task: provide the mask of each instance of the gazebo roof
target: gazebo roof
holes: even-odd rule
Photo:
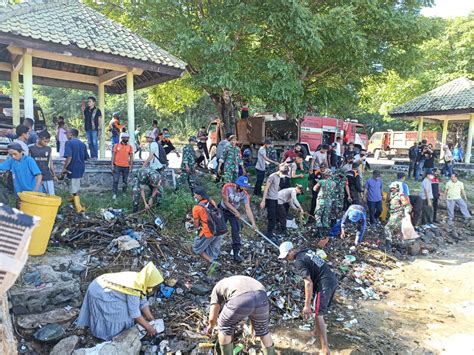
[[[471,113],[474,112],[474,81],[464,77],[460,77],[411,100],[406,103],[395,108],[388,114],[393,117],[412,117],[417,116],[440,115]]]
[[[126,89],[124,76],[114,72],[122,72],[133,68],[135,73],[135,88],[142,88],[180,77],[185,69],[185,63],[152,43],[106,17],[100,13],[76,0],[34,0],[0,9],[0,62],[13,63],[15,55],[20,55],[21,50],[27,48],[33,50],[33,67],[39,68],[34,72],[35,82],[46,85],[76,87],[88,89],[94,86],[87,82],[87,76],[102,76],[108,73],[106,91],[114,93],[123,93]],[[64,85],[68,80],[46,78],[51,70],[75,74],[84,75],[82,85],[79,76],[72,75],[71,85]],[[94,65],[95,62],[114,64],[98,66]],[[44,53],[56,53],[56,56],[49,56]],[[74,57],[84,59],[75,62]]]

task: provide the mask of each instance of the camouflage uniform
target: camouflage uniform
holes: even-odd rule
[[[396,192],[391,194],[389,206],[389,211],[390,215],[388,223],[385,226],[385,235],[387,241],[393,242],[394,237],[399,237],[401,234],[401,228],[402,220],[406,214],[410,214],[412,207],[410,203],[404,204],[401,199],[401,194],[398,192]]]
[[[316,207],[314,212],[315,220],[315,224],[322,234],[325,234],[331,227],[330,219],[331,217],[331,213],[334,197],[334,192],[336,187],[336,183],[331,178],[327,178],[319,181],[316,185],[318,188],[318,194]]]
[[[271,147],[267,148],[267,157],[270,159],[274,161],[279,161],[278,158],[278,154],[276,150],[273,146],[269,146]],[[274,164],[269,164],[266,169],[266,173],[267,177],[271,174],[278,171],[278,165]]]
[[[225,150],[222,157],[223,164],[223,176],[222,183],[233,183],[239,176],[239,168],[243,163],[241,156],[241,153],[239,147],[234,147],[230,144]]]
[[[187,183],[191,189],[196,185],[196,172],[195,168],[196,156],[194,148],[191,144],[188,144],[183,147],[182,157],[181,172],[179,182],[179,186],[183,186]],[[189,167],[189,172],[186,172],[186,163]]]
[[[132,188],[133,211],[137,212],[140,204],[141,196],[141,189],[144,189],[148,186],[150,190],[150,195],[155,187],[158,185],[161,180],[161,174],[154,169],[147,167],[139,169],[133,176]],[[158,189],[157,202],[158,204],[163,192],[161,185]]]
[[[343,172],[338,169],[335,174],[330,178],[335,182],[336,186],[334,193],[334,198],[332,206],[332,214],[331,212],[332,219],[340,219],[344,213],[345,188],[347,182],[347,178]]]

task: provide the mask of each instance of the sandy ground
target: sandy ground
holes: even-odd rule
[[[448,248],[442,258],[427,258],[419,257],[411,263],[403,263],[401,267],[388,271],[384,274],[387,297],[380,301],[361,301],[349,306],[339,304],[328,318],[329,341],[333,354],[474,354],[474,284],[471,279],[474,272],[474,238]],[[284,354],[318,353],[319,342],[312,336],[312,332],[292,329],[276,329],[274,333],[276,342]],[[345,315],[345,320],[356,318],[358,323],[349,329],[343,328],[336,319]]]

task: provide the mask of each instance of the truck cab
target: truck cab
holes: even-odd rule
[[[13,123],[12,100],[10,96],[6,95],[0,94],[0,128],[6,129],[10,129],[14,128]],[[36,104],[37,100],[34,100],[34,117],[32,117],[35,122],[35,131],[41,131],[46,129],[46,121],[42,110],[40,106]],[[23,98],[20,98],[20,125],[25,120]]]

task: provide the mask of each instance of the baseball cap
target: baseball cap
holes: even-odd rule
[[[287,257],[288,253],[293,249],[293,245],[292,242],[287,241],[280,244],[279,249],[280,253],[278,257],[279,259],[283,259]]]
[[[195,136],[190,136],[189,138],[189,142],[197,142],[197,140]]]
[[[349,220],[353,222],[358,222],[360,220],[361,214],[357,211],[353,209],[351,209],[350,211],[349,209],[348,216]]]
[[[147,131],[145,135],[146,138],[155,138],[155,136],[153,132],[154,131]]]
[[[264,144],[272,144],[272,141],[269,139],[265,139]]]
[[[208,196],[206,191],[203,187],[199,186],[197,186],[193,188],[193,193],[201,196],[205,199],[208,199]]]
[[[129,138],[130,138],[130,135],[128,133],[124,132],[122,133],[121,133],[120,137],[122,138],[120,139]]]
[[[248,182],[248,178],[245,176],[240,176],[235,182],[235,184],[241,187],[247,188],[251,187]]]

